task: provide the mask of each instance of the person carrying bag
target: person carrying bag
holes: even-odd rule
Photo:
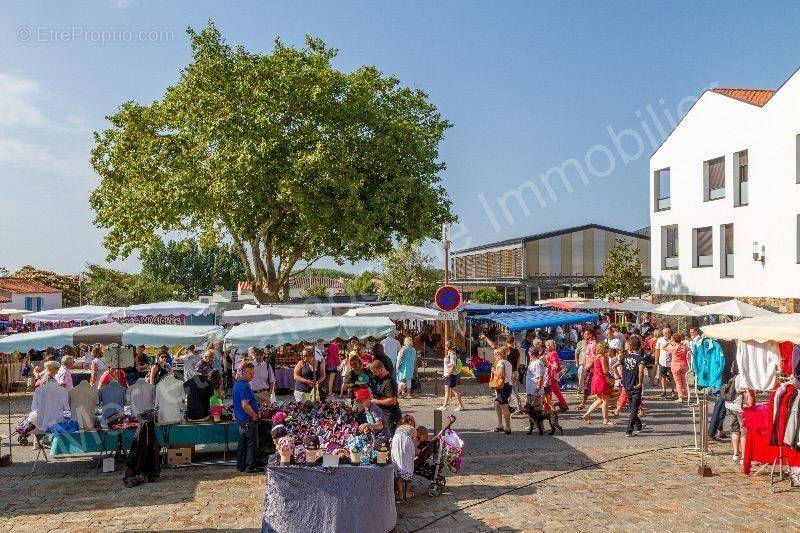
[[[507,361],[507,351],[504,347],[494,351],[495,358],[489,383],[490,387],[495,390],[496,396],[494,400],[498,424],[494,431],[500,433],[511,434],[509,402],[512,391],[513,376],[514,372],[509,361]]]

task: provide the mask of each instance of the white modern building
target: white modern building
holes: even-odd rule
[[[796,71],[778,90],[712,89],[705,92],[650,158],[650,183],[652,291],[656,300],[684,297],[694,301],[716,301],[734,297],[787,312],[800,312],[800,74]]]

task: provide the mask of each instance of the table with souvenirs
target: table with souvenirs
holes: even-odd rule
[[[394,528],[397,518],[394,495],[394,468],[389,460],[389,441],[360,431],[358,422],[359,410],[342,402],[304,403],[278,403],[262,409],[262,417],[272,420],[272,435],[277,444],[277,453],[268,467],[262,531],[312,531],[322,523],[333,530],[367,531],[384,532]]]

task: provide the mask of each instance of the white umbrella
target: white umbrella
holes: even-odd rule
[[[654,312],[654,310],[657,306],[649,301],[635,298],[631,298],[619,303],[614,303],[612,309],[621,311],[636,312],[634,313],[643,312]]]
[[[348,310],[344,316],[382,316],[394,320],[438,320],[439,315],[438,311],[428,308],[396,304],[383,305],[355,308]]]
[[[675,300],[673,301],[664,303],[657,306],[652,310],[652,313],[669,316],[690,316],[694,317],[705,316],[704,313],[698,311],[699,305],[682,300]]]
[[[705,326],[701,327],[704,336],[715,339],[763,342],[773,341],[778,342],[788,341],[800,345],[800,314],[794,313],[792,314],[775,314],[768,316],[749,318],[738,321]]]
[[[708,315],[723,315],[737,317],[757,317],[770,316],[776,313],[735,299],[730,300],[699,307],[697,310]]]

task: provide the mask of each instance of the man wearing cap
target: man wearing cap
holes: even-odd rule
[[[366,422],[359,425],[359,428],[363,431],[370,430],[376,436],[382,436],[389,440],[390,436],[389,427],[385,420],[385,416],[382,409],[377,405],[373,403],[371,393],[369,389],[360,389],[355,392],[355,402],[364,408],[364,413]]]

